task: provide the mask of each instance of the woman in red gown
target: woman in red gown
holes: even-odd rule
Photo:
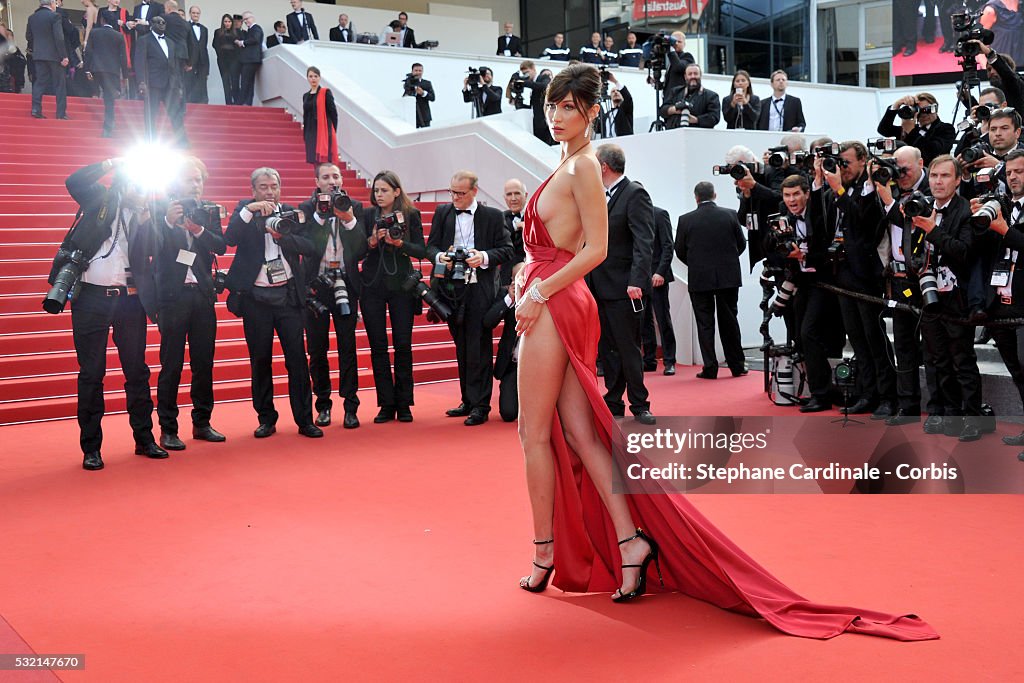
[[[548,86],[545,108],[549,129],[562,148],[562,162],[532,197],[525,211],[527,264],[518,277],[517,331],[520,335],[519,384],[531,388],[521,396],[519,431],[524,451],[535,538],[534,570],[520,581],[521,588],[535,593],[544,590],[554,572],[554,586],[573,592],[611,592],[616,602],[630,601],[646,592],[649,566],[653,563],[666,591],[677,591],[745,615],[763,617],[783,632],[804,637],[829,638],[848,631],[906,640],[932,640],[939,635],[919,617],[811,603],[785,586],[725,537],[683,495],[632,495],[613,493],[612,435],[615,424],[598,388],[595,370],[599,325],[596,305],[582,277],[606,258],[607,216],[601,168],[589,139],[592,121],[599,113],[600,77],[595,67],[581,64],[564,68]]]

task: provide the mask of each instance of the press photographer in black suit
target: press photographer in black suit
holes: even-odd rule
[[[464,102],[478,102],[479,116],[485,116],[502,113],[501,103],[504,90],[499,86],[493,84],[493,71],[486,67],[481,67],[478,74],[472,74],[464,79],[463,90],[462,90]],[[471,77],[475,79],[474,83],[470,82]]]
[[[278,416],[273,400],[273,338],[276,331],[284,354],[291,411],[300,435],[320,438],[324,433],[313,424],[310,378],[303,335],[304,329],[305,275],[300,257],[315,258],[315,246],[309,237],[302,213],[291,206],[280,202],[281,189],[280,176],[275,169],[263,167],[253,170],[251,177],[253,198],[240,200],[231,217],[225,236],[227,244],[237,248],[226,282],[229,291],[228,307],[231,312],[242,317],[245,337],[250,356],[252,399],[260,424],[253,434],[257,438],[265,438],[275,433]]]
[[[505,226],[511,238],[513,253],[512,260],[499,266],[499,288],[496,300],[487,316],[493,315],[498,301],[502,301],[506,308],[500,319],[503,323],[502,334],[498,345],[494,363],[494,378],[499,381],[499,412],[504,422],[511,422],[517,420],[519,409],[517,375],[517,348],[519,336],[516,332],[514,278],[523,267],[526,257],[522,231],[524,225],[523,212],[528,194],[521,180],[511,179],[505,183],[504,194],[507,210],[503,212]],[[491,322],[485,318],[485,327]],[[494,319],[494,327],[500,320]]]
[[[930,166],[931,161],[939,155],[946,154],[952,149],[956,136],[956,130],[952,124],[941,121],[938,114],[938,104],[936,98],[928,92],[922,92],[915,96],[905,96],[898,99],[886,110],[877,128],[879,135],[896,138],[920,150],[926,167]],[[897,119],[901,107],[906,107],[905,111],[911,117]]]
[[[104,119],[101,137],[109,138],[113,136],[115,121],[115,99],[120,96],[122,80],[128,77],[128,68],[124,37],[108,23],[108,15],[100,13],[95,27],[90,36],[90,40],[86,47],[84,58],[87,77],[98,85],[104,102]]]
[[[97,470],[105,467],[100,452],[102,440],[101,420],[104,414],[103,380],[106,373],[107,344],[112,330],[125,380],[126,405],[136,446],[135,453],[151,458],[166,458],[169,454],[155,443],[152,428],[153,404],[149,385],[150,371],[146,361],[147,312],[155,316],[156,307],[150,263],[153,231],[144,227],[150,218],[144,191],[132,186],[119,158],[83,167],[68,177],[66,184],[69,194],[81,206],[82,216],[64,239],[49,278],[51,285],[64,278],[73,262],[81,263],[81,290],[72,303],[72,331],[79,368],[77,412],[84,470]],[[117,171],[109,189],[98,181],[112,170]]]
[[[681,30],[672,33],[668,40],[670,44],[670,48],[667,53],[668,68],[664,78],[664,92],[669,92],[678,87],[685,85],[686,81],[685,72],[688,65],[696,63],[691,53],[685,51],[685,35]]]
[[[430,102],[435,100],[435,94],[431,82],[423,78],[423,65],[415,62],[403,83],[403,97],[409,96],[415,97],[416,123],[417,128],[429,127],[432,119],[430,107]]]
[[[685,84],[666,92],[665,102],[660,111],[661,116],[665,118],[667,130],[685,126],[704,128],[714,128],[719,122],[721,115],[721,107],[719,96],[714,92],[702,87],[701,81],[702,73],[699,65],[691,64],[685,68]]]
[[[157,410],[161,431],[160,445],[167,450],[183,450],[185,445],[178,435],[178,396],[187,340],[191,375],[190,394],[193,407],[191,415],[193,439],[222,443],[226,438],[209,425],[214,404],[213,381],[214,350],[217,323],[214,305],[218,294],[212,275],[213,257],[225,254],[226,246],[221,227],[220,206],[203,203],[203,193],[208,174],[205,164],[196,157],[190,157],[183,164],[177,179],[167,194],[171,200],[156,216],[154,270],[159,309],[158,322],[160,333],[160,369],[157,388]]]
[[[653,205],[647,191],[637,182],[631,181],[624,175],[625,157],[621,147],[605,143],[597,149],[608,206],[608,246],[606,260],[585,277],[597,303],[601,332],[598,354],[603,368],[606,388],[605,400],[614,416],[624,416],[623,392],[627,392],[631,411],[639,423],[652,426],[656,421],[650,410],[649,394],[644,384],[641,344],[641,328],[643,317],[643,295],[650,291],[652,268],[652,253],[655,236]]]
[[[607,137],[618,137],[634,134],[633,98],[625,85],[620,85],[612,72],[608,70],[608,74],[611,108],[605,113],[606,121],[602,133],[607,133]]]
[[[525,79],[522,86],[531,91],[530,105],[533,113],[533,130],[534,136],[549,145],[553,145],[554,141],[547,126],[544,110],[544,102],[546,89],[551,79],[551,72],[545,69],[538,74],[534,62],[530,60],[524,60],[520,65],[520,73]]]
[[[448,417],[466,417],[465,424],[472,427],[488,421],[493,384],[493,340],[491,330],[484,327],[483,319],[497,296],[499,266],[513,258],[511,236],[506,230],[502,213],[497,209],[477,203],[478,179],[474,173],[462,169],[453,175],[450,186],[452,204],[442,204],[435,211],[427,244],[428,257],[436,266],[431,288],[445,297],[454,311],[447,321],[455,346],[459,372],[461,399],[459,406],[447,411]]]
[[[655,319],[661,337],[664,375],[675,375],[676,345],[669,301],[669,283],[674,281],[672,266],[674,252],[671,219],[667,211],[659,207],[654,207],[655,236],[652,252],[652,263],[651,292],[645,301],[645,307],[642,331],[642,343],[644,372],[657,370],[656,350]]]
[[[313,392],[316,397],[317,426],[330,425],[332,408],[330,369],[328,358],[330,325],[333,319],[339,364],[339,396],[344,399],[344,428],[349,429],[358,428],[358,371],[356,351],[356,329],[358,304],[362,283],[357,266],[367,252],[362,204],[349,198],[350,208],[345,210],[341,171],[335,163],[325,162],[316,166],[316,189],[312,198],[300,204],[300,209],[313,220],[307,223],[309,236],[315,247],[315,254],[303,262],[310,294],[321,304],[322,308],[307,305],[305,325]],[[344,283],[343,291],[335,285],[339,280]]]

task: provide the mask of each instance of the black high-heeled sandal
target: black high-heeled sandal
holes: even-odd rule
[[[626,602],[643,595],[646,591],[646,573],[649,563],[653,560],[657,569],[660,585],[664,587],[659,558],[659,548],[656,542],[644,533],[641,528],[637,528],[635,535],[617,542],[619,546],[636,539],[642,539],[650,545],[650,552],[646,555],[641,564],[622,564],[622,568],[640,568],[637,586],[629,593],[622,593],[621,589],[618,589],[619,595],[613,598],[613,602]]]
[[[536,586],[529,586],[530,576],[523,577],[520,582],[520,587],[527,591],[535,593],[543,592],[546,588],[554,568],[553,564],[547,567],[540,565],[536,562],[532,562],[534,566],[545,571],[541,581]],[[541,541],[534,540],[533,543],[537,545],[553,544],[553,538]]]

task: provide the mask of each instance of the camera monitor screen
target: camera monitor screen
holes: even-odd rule
[[[385,44],[392,46],[401,46],[401,34],[398,32],[390,32],[385,34]]]

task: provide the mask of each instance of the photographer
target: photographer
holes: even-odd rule
[[[224,255],[226,246],[221,227],[220,206],[204,203],[202,197],[209,171],[200,159],[191,156],[184,164],[169,192],[170,203],[157,214],[157,244],[154,262],[156,288],[159,305],[160,357],[161,366],[157,386],[157,412],[161,429],[160,445],[167,450],[185,450],[185,444],[178,436],[178,397],[187,339],[191,375],[190,396],[193,407],[191,413],[193,439],[220,443],[226,438],[210,426],[210,418],[214,404],[213,383],[213,366],[217,321],[214,306],[218,292],[212,274],[213,255]]]
[[[672,129],[684,126],[688,126],[711,129],[718,124],[721,114],[721,107],[719,97],[716,93],[701,86],[701,68],[696,64],[689,64],[685,70],[685,84],[667,92],[665,102],[659,113],[666,121],[666,129]]]
[[[1015,60],[1011,56],[1001,54],[979,40],[967,41],[974,45],[987,60],[987,71],[990,85],[1001,89],[1005,94],[1006,103],[1018,111],[1024,111],[1024,77],[1017,73]]]
[[[308,236],[303,214],[291,206],[280,202],[281,184],[279,173],[274,168],[260,167],[251,173],[252,199],[240,200],[230,219],[225,235],[226,243],[237,248],[225,283],[229,290],[228,309],[243,320],[243,328],[250,358],[252,402],[260,421],[253,435],[257,438],[266,438],[275,433],[278,414],[274,406],[273,367],[273,338],[276,330],[284,356],[288,379],[288,392],[292,415],[301,435],[314,438],[323,437],[323,432],[313,424],[310,379],[303,335],[304,327],[305,276],[300,257],[311,258],[315,256],[314,245]]]
[[[609,71],[605,71],[609,83],[611,107],[604,115],[605,120],[600,131],[606,137],[619,137],[634,134],[633,99],[626,86],[619,84],[614,74]]]
[[[493,84],[493,71],[487,67],[480,67],[478,72],[471,67],[469,76],[464,79],[462,92],[464,103],[476,102],[479,117],[502,113],[501,104],[503,92],[501,87]]]
[[[520,65],[520,74],[526,78],[523,82],[523,87],[531,91],[530,105],[533,112],[533,135],[550,146],[555,144],[547,124],[544,111],[544,102],[546,89],[551,80],[551,72],[546,69],[541,71],[538,76],[535,64],[530,60],[524,60]]]
[[[102,440],[101,421],[104,414],[103,380],[106,373],[107,344],[112,330],[125,380],[126,403],[135,442],[135,453],[151,458],[166,458],[169,454],[156,444],[152,431],[152,401],[149,382],[150,372],[146,359],[147,314],[155,315],[156,307],[149,257],[153,250],[152,231],[142,228],[150,217],[143,192],[132,186],[124,173],[121,159],[110,159],[78,170],[66,179],[68,193],[80,205],[82,215],[62,242],[49,279],[53,287],[43,305],[51,313],[59,312],[67,301],[72,301],[72,331],[79,368],[77,411],[84,470],[98,470],[104,467],[100,451]],[[113,183],[108,189],[98,181],[112,170],[116,171]]]
[[[974,146],[959,152],[958,159],[965,168],[974,171],[984,168],[999,168],[1000,180],[1003,180],[1002,163],[1008,153],[1020,147],[1021,121],[1020,117],[1014,109],[994,109],[988,119],[987,132],[987,143],[983,141]]]
[[[995,319],[1024,317],[1024,274],[1015,267],[1024,248],[1024,228],[1022,224],[1024,200],[1024,150],[1014,150],[1006,157],[1006,174],[1010,202],[1002,202],[1003,206],[996,208],[988,227],[989,232],[982,235],[975,234],[977,250],[985,264],[984,281],[988,297],[988,316]],[[1024,406],[1024,327],[1012,328],[992,327],[990,331],[1001,357],[1015,384]],[[1024,447],[1024,433],[1017,436],[1002,437],[1005,444]],[[981,206],[975,199],[971,205],[972,214],[977,214]],[[1004,213],[1005,207],[1010,209],[1008,218]],[[1024,462],[1024,452],[1017,457]]]
[[[416,113],[416,128],[429,127],[432,117],[429,103],[435,100],[435,95],[431,82],[422,78],[423,74],[423,65],[419,63],[414,63],[411,68],[411,72],[407,74],[403,84],[403,96],[415,97]]]
[[[679,30],[664,38],[668,41],[670,48],[667,52],[667,69],[664,79],[664,91],[670,94],[675,88],[685,86],[687,82],[686,70],[689,65],[696,63],[692,54],[685,51],[685,34]]]
[[[484,319],[485,327],[497,326],[499,320],[504,323],[494,362],[494,378],[499,381],[499,412],[503,421],[512,422],[518,418],[519,409],[517,375],[517,361],[519,336],[516,331],[515,308],[515,277],[523,267],[526,258],[523,236],[524,219],[523,212],[528,194],[521,180],[511,179],[504,184],[504,196],[507,208],[503,215],[506,229],[511,239],[513,256],[510,261],[501,265],[499,272],[499,288],[496,300]],[[494,318],[495,313],[504,309],[500,320]]]
[[[919,149],[926,167],[938,155],[947,154],[952,148],[957,134],[953,125],[940,120],[938,114],[938,104],[936,98],[929,93],[923,92],[915,96],[905,96],[898,99],[886,110],[876,130],[882,137],[893,137]],[[896,120],[897,116],[902,120],[898,126]]]
[[[363,214],[363,206],[343,192],[341,171],[335,163],[325,162],[316,166],[316,189],[311,198],[299,205],[303,213],[313,218],[307,223],[309,238],[313,242],[315,253],[304,264],[307,288],[305,327],[313,392],[315,396],[316,426],[330,425],[332,408],[330,370],[328,358],[330,325],[333,320],[337,344],[339,372],[339,395],[344,401],[344,429],[358,428],[358,370],[356,350],[356,334],[357,312],[361,286],[358,265],[367,252],[364,228],[359,224]]]
[[[381,171],[372,182],[372,208],[365,209],[363,218],[369,250],[362,266],[362,307],[364,323],[369,344],[379,412],[373,423],[386,423],[396,418],[401,422],[411,422],[413,418],[410,408],[413,403],[412,337],[413,319],[421,310],[417,295],[408,285],[420,283],[420,273],[409,258],[426,258],[427,251],[424,242],[420,213],[408,198],[397,175],[390,171]],[[394,373],[389,358],[387,331],[389,319],[394,353]]]
[[[496,209],[480,205],[476,200],[478,177],[470,171],[457,171],[451,179],[450,192],[453,203],[440,205],[435,211],[427,244],[427,254],[435,265],[433,289],[443,295],[453,311],[447,322],[455,345],[459,372],[461,399],[459,406],[447,411],[448,417],[466,417],[464,424],[468,426],[480,425],[488,420],[492,390],[493,334],[482,322],[495,299],[498,289],[498,266],[511,260],[513,255],[511,236],[506,229],[502,213]]]
[[[826,225],[833,226],[833,241],[829,248],[837,286],[850,291],[877,297],[882,295],[882,264],[877,252],[876,227],[882,219],[881,210],[868,169],[868,150],[858,141],[842,142],[838,159],[830,157],[815,159],[815,180],[812,187],[812,202],[821,202],[825,209]],[[845,407],[847,414],[860,414],[874,411],[872,416],[879,420],[895,413],[896,379],[888,360],[885,338],[879,324],[879,309],[875,304],[840,295],[838,301],[845,329],[857,361],[857,399],[853,405]]]

